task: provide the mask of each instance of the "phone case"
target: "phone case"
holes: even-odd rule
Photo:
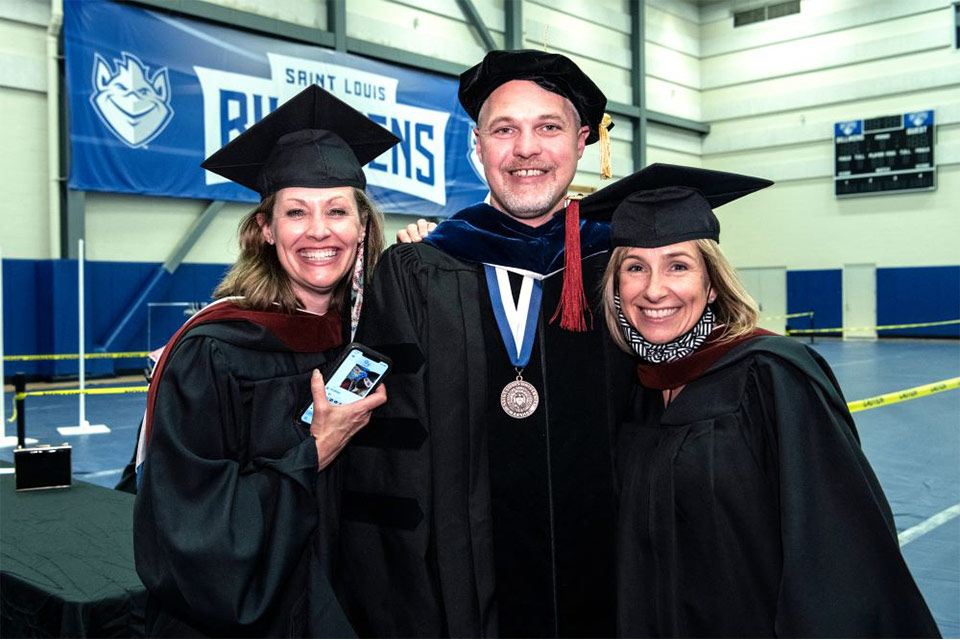
[[[328,401],[334,404],[343,404],[335,398],[343,393],[338,393],[337,387],[330,387],[331,383],[337,380],[341,368],[354,351],[358,351],[363,357],[386,366],[382,371],[377,373],[377,377],[370,387],[364,390],[363,397],[373,393],[389,372],[392,367],[392,360],[386,356],[357,342],[348,344],[332,369],[331,379],[327,381],[326,386]],[[300,421],[308,425],[312,420],[314,407],[312,401],[300,415]]]

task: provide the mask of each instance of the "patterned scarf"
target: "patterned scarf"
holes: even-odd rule
[[[615,293],[614,300],[617,311],[618,324],[624,337],[627,342],[643,360],[652,363],[674,362],[687,356],[696,350],[715,328],[715,317],[709,303],[706,307],[700,319],[688,332],[666,343],[658,344],[649,342],[629,324],[622,311],[619,294]]]
[[[363,304],[366,264],[365,252],[366,244],[366,237],[369,230],[370,223],[368,218],[365,228],[361,233],[358,242],[358,247],[353,272],[351,278],[351,306],[350,329],[350,340],[352,341],[357,329]]]

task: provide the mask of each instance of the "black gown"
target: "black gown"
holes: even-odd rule
[[[665,409],[660,389],[638,387],[636,409],[619,434],[618,473],[622,487],[618,539],[619,634],[625,637],[937,637],[938,630],[901,556],[891,512],[875,476],[861,450],[853,421],[829,366],[814,351],[789,338],[766,336],[743,341],[688,384]]]
[[[386,383],[390,399],[347,449],[338,593],[359,636],[480,637],[608,636],[614,632],[614,543],[615,499],[612,448],[614,426],[625,408],[631,382],[631,360],[618,352],[601,329],[598,286],[607,258],[606,251],[583,253],[584,286],[595,312],[592,331],[571,334],[549,322],[560,296],[561,273],[543,280],[543,299],[532,356],[522,376],[539,390],[541,404],[532,416],[517,420],[506,415],[500,405],[501,388],[516,377],[495,322],[482,266],[426,244],[393,246],[381,259],[358,332],[359,341],[394,357],[395,368]],[[495,218],[530,255],[558,249],[544,238],[563,236],[562,217],[535,231],[487,207],[474,219],[479,225]],[[485,251],[489,255],[497,240],[487,236]]]
[[[324,371],[340,351],[339,347],[320,352],[292,348],[265,326],[236,319],[203,324],[189,329],[176,343],[159,380],[148,448],[135,505],[135,545],[137,570],[148,590],[147,631],[154,637],[353,637],[353,632],[336,600],[329,582],[338,506],[337,462],[318,473],[315,441],[297,418],[310,401],[310,373],[315,366]]]

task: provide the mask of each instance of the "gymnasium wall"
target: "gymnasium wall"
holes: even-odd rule
[[[630,17],[631,0],[527,0],[523,3],[524,47],[563,53],[575,61],[600,86],[611,101],[632,104],[631,76]],[[352,0],[348,5],[348,35],[373,42],[466,65],[473,65],[484,56],[483,46],[455,0],[432,0],[424,3],[398,0]],[[645,28],[647,64],[646,91],[647,108],[694,120],[700,121],[698,41],[699,13],[696,3],[677,0],[652,0],[647,3]],[[699,165],[700,135],[657,124],[649,125],[647,150],[650,160]],[[633,129],[628,119],[614,115],[615,126],[611,133],[613,174],[615,178],[634,172],[632,152]],[[502,1],[474,0],[474,4],[498,46],[503,43],[505,25]],[[596,146],[586,150],[573,185],[591,189],[601,186]]]
[[[645,15],[645,105],[647,109],[703,123],[701,104],[700,23],[700,10],[695,3],[666,0],[647,0]],[[661,162],[701,167],[702,139],[700,134],[656,123],[649,123],[647,134],[646,154],[648,163]]]
[[[703,167],[765,176],[778,182],[774,187],[719,210],[724,248],[738,266],[786,265],[789,270],[839,268],[848,263],[876,263],[879,268],[957,265],[960,218],[956,215],[960,194],[960,53],[953,48],[954,9],[950,0],[917,0],[909,2],[876,2],[872,0],[802,0],[801,13],[734,28],[729,1],[707,5],[702,9],[700,34],[702,115],[712,130],[703,140]],[[833,194],[833,123],[927,109],[935,110],[938,189],[932,192],[836,199]]]
[[[630,25],[628,0],[601,0],[586,3],[579,0],[527,0],[523,5],[524,47],[559,52],[572,58],[602,87],[611,100],[627,103],[632,102],[630,84]],[[355,0],[347,4],[348,35],[403,50],[455,62],[469,67],[481,60],[485,52],[482,44],[456,0],[430,0],[426,2],[395,0]],[[620,120],[612,133],[612,152],[615,171],[621,175],[632,172],[631,151],[632,131],[627,120]],[[505,19],[502,0],[474,0],[474,5],[498,46],[504,43]],[[574,184],[596,187],[599,183],[599,160],[594,147],[585,153]]]
[[[701,144],[703,167],[765,176],[777,181],[773,187],[719,209],[723,248],[737,267],[787,266],[788,312],[815,310],[818,327],[842,326],[842,265],[870,262],[877,265],[877,322],[880,326],[960,318],[957,239],[960,235],[957,204],[960,200],[960,53],[953,48],[954,7],[948,0],[920,0],[908,3],[861,0],[803,0],[801,13],[734,28],[730,2],[713,3],[702,8],[700,30],[702,115],[712,128]],[[927,109],[935,110],[938,189],[931,192],[838,199],[833,196],[833,123]],[[886,332],[881,335],[960,336],[958,325]],[[803,329],[806,319],[797,319],[793,325]]]
[[[16,217],[17,225],[7,225],[0,246],[6,258],[59,258],[59,214],[48,202],[47,101],[47,30],[51,17],[50,0],[7,0],[0,4],[0,108],[10,126],[0,127],[0,139],[6,152],[0,158],[0,185],[12,198],[0,206],[0,223]],[[552,1],[526,0],[523,4],[525,47],[563,52],[577,61],[615,102],[631,103],[630,0],[556,0]],[[480,60],[485,50],[456,0],[351,0],[347,5],[347,36],[469,66]],[[163,260],[183,230],[204,206],[196,201],[87,193],[85,212],[89,258],[96,260],[138,260],[137,252],[149,253],[138,258]],[[699,117],[697,42],[697,8],[693,2],[658,0],[647,8],[647,55],[654,56],[648,66],[648,108],[695,119]],[[326,2],[265,2],[261,0],[210,0],[214,4],[303,26],[327,28]],[[655,124],[648,131],[651,160],[698,164],[700,136]],[[233,260],[233,241],[223,244],[224,232],[232,233],[243,211],[228,206],[206,232],[187,260],[208,263]],[[627,119],[616,117],[612,137],[613,166],[616,177],[632,172],[632,127]],[[497,44],[503,43],[504,22],[503,3],[496,0],[475,0],[475,5]],[[587,150],[574,183],[590,190],[600,185],[598,153],[595,146]],[[388,236],[410,221],[387,213]],[[19,216],[20,203],[29,203],[33,216]],[[151,230],[151,246],[143,246],[142,231]]]
[[[710,124],[706,137],[653,122],[647,126],[647,161],[679,163],[767,176],[778,182],[773,188],[720,210],[725,251],[739,267],[787,266],[789,312],[817,309],[817,326],[841,326],[840,270],[845,263],[876,262],[880,324],[960,317],[956,240],[960,226],[955,210],[960,198],[960,55],[951,47],[953,8],[949,0],[918,0],[908,3],[861,0],[803,0],[800,14],[734,29],[730,3],[647,0],[645,15],[645,100],[647,109]],[[76,262],[59,260],[59,214],[49,201],[47,75],[50,0],[6,0],[0,4],[0,156],[0,249],[4,258],[4,341],[6,354],[76,350]],[[195,200],[89,193],[85,206],[91,350],[110,331],[207,203]],[[836,200],[832,194],[832,123],[917,109],[936,110],[938,183],[936,192]],[[525,47],[563,52],[577,61],[615,102],[631,103],[630,0],[524,0]],[[483,47],[456,0],[350,0],[347,4],[348,36],[469,66],[483,57]],[[156,291],[153,300],[203,300],[236,254],[236,227],[248,205],[225,206],[188,255],[185,264]],[[325,30],[327,10],[325,2],[242,0],[211,0],[213,4]],[[614,117],[613,166],[616,177],[632,172],[632,126],[627,119]],[[501,0],[472,0],[496,42],[502,44],[505,25]],[[145,309],[140,309],[112,350],[139,350],[146,347]],[[589,189],[600,185],[596,146],[586,151],[574,184]],[[37,373],[66,376],[76,365],[43,363]],[[912,331],[912,335],[958,335],[957,325]],[[388,239],[410,219],[387,213]]]
[[[954,320],[960,318],[960,266],[937,266],[933,267],[894,267],[877,269],[877,326],[883,326],[923,323],[942,320]],[[842,269],[800,269],[787,271],[787,313],[815,312],[812,324],[809,318],[791,318],[788,325],[793,329],[820,329],[843,327],[842,292]],[[881,337],[960,337],[960,324],[888,330],[881,331]]]
[[[0,190],[4,195],[0,201],[0,249],[5,257],[48,258],[59,256],[59,245],[50,241],[59,234],[59,218],[50,216],[48,193],[49,175],[47,158],[48,130],[46,91],[47,28],[49,9],[43,0],[9,0],[0,4],[0,122]]]

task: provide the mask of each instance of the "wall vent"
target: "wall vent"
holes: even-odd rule
[[[800,13],[800,0],[791,0],[784,2],[779,2],[734,12],[734,27],[738,27],[763,21]]]
[[[766,20],[766,7],[761,7],[759,8],[742,11],[734,13],[734,27],[738,27]]]
[[[955,49],[960,49],[960,2],[954,4],[955,40]]]
[[[791,1],[781,2],[774,4],[767,5],[767,19],[773,19],[800,13],[800,0],[789,0]]]

